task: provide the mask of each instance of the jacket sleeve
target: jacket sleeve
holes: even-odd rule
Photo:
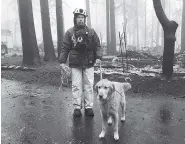
[[[93,34],[94,32],[93,36],[93,40],[95,47],[95,58],[98,59],[102,59],[103,55],[103,49],[100,45],[100,41],[98,36],[96,32],[93,30],[94,31]]]
[[[66,63],[68,56],[70,50],[72,46],[72,43],[70,33],[71,32],[67,31],[64,36],[63,42],[60,55],[59,58],[59,63]]]

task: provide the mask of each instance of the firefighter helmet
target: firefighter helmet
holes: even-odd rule
[[[74,16],[76,14],[80,14],[85,16],[86,18],[88,16],[86,10],[80,8],[76,8],[74,12],[73,11]]]

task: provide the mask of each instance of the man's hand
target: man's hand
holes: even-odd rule
[[[98,64],[102,62],[101,61],[100,59],[96,59],[96,63]]]
[[[69,77],[71,72],[71,71],[69,67],[67,67],[69,66],[63,63],[61,64],[60,65],[61,68],[64,72],[65,70],[65,72]]]
[[[60,67],[63,69],[67,68],[66,67],[66,64],[62,63],[61,65],[60,63]]]

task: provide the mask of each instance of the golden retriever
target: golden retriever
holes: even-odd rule
[[[106,133],[106,124],[107,122],[110,126],[114,121],[114,138],[115,140],[119,140],[118,127],[118,122],[119,116],[118,117],[119,108],[120,104],[122,109],[121,116],[121,121],[124,122],[125,120],[125,109],[126,107],[125,92],[132,88],[130,83],[123,83],[110,81],[106,79],[102,79],[95,85],[95,89],[97,93],[97,97],[99,101],[100,107],[100,111],[102,118],[102,130],[99,136],[99,138],[104,138],[104,137]]]

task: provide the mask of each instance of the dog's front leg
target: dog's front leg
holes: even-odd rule
[[[118,113],[117,113],[113,115],[114,121],[114,138],[115,140],[119,140],[118,126],[118,116],[119,118]]]
[[[102,130],[99,136],[99,138],[104,138],[105,137],[106,129],[107,115],[106,113],[101,113],[102,119]]]

